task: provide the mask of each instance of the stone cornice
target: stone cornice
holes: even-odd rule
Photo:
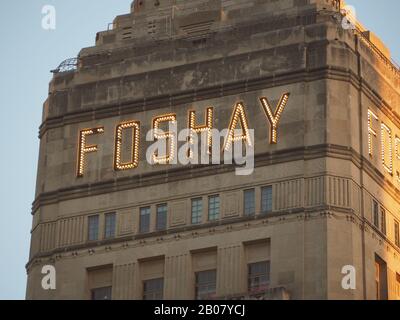
[[[196,238],[221,233],[239,231],[244,229],[267,226],[284,222],[303,220],[305,221],[320,218],[327,218],[332,214],[332,210],[346,214],[354,214],[353,210],[345,208],[339,208],[327,206],[317,206],[308,208],[297,208],[289,210],[277,211],[270,214],[260,214],[250,217],[243,216],[239,217],[222,219],[218,221],[200,225],[186,226],[150,233],[132,235],[94,242],[87,242],[82,244],[57,248],[51,251],[38,253],[31,257],[25,268],[29,269],[35,262],[40,263],[42,259],[58,260],[64,257],[73,257],[86,254],[90,251],[95,252],[102,249],[106,250],[110,249],[120,250],[128,248],[139,247],[159,243],[182,240],[189,238]]]
[[[347,222],[357,224],[362,231],[369,233],[374,237],[386,244],[397,253],[400,253],[400,249],[386,236],[384,235],[367,220],[357,215],[352,209],[346,208],[327,206],[317,206],[309,208],[297,208],[290,210],[280,211],[265,215],[258,215],[251,217],[241,217],[226,219],[206,224],[193,226],[187,226],[171,229],[165,231],[119,237],[114,239],[95,242],[88,242],[83,244],[59,248],[46,252],[37,253],[31,257],[26,265],[27,273],[34,265],[49,261],[52,262],[62,259],[74,258],[106,251],[116,251],[142,247],[153,244],[176,241],[222,233],[239,231],[244,229],[260,227],[294,221],[306,221],[318,219],[346,219]]]
[[[39,138],[43,137],[47,130],[85,121],[98,120],[121,115],[153,110],[163,107],[167,107],[175,105],[188,104],[199,101],[259,90],[276,86],[307,81],[317,80],[323,78],[318,70],[311,72],[304,69],[292,72],[273,75],[265,77],[255,78],[248,80],[232,82],[226,82],[220,85],[197,89],[176,92],[169,94],[142,98],[135,100],[120,101],[114,102],[108,104],[94,105],[87,110],[70,112],[60,116],[47,118],[41,125],[39,129]]]
[[[32,207],[32,215],[42,206],[57,203],[62,201],[127,190],[144,187],[181,180],[190,179],[235,171],[235,166],[231,165],[210,165],[208,166],[196,165],[168,169],[157,172],[110,180],[89,184],[79,185],[39,194],[35,200]],[[373,180],[387,191],[394,198],[400,198],[400,190],[395,186],[367,159],[363,157],[353,149],[343,146],[326,144],[300,148],[288,149],[276,152],[260,154],[255,156],[255,168],[260,167],[294,161],[317,159],[327,157],[350,161],[357,167],[364,170]]]
[[[144,174],[87,184],[78,185],[49,192],[40,193],[33,203],[32,214],[41,206],[44,205],[52,204],[67,200],[90,196],[112,192],[128,190],[140,187],[144,187],[186,179],[190,179],[212,175],[220,174],[234,171],[236,167],[233,165],[220,165],[193,165],[181,166]],[[312,159],[326,156],[326,151],[325,146],[317,146],[302,148],[289,149],[272,153],[267,153],[255,156],[255,167],[259,167],[274,164],[307,159]]]
[[[310,82],[325,79],[349,82],[356,88],[362,90],[382,111],[388,117],[400,128],[400,115],[393,111],[387,102],[363,80],[358,78],[358,75],[346,68],[328,66],[320,68],[312,69],[305,68],[294,71],[241,81],[226,83],[216,86],[211,86],[206,88],[176,92],[168,95],[155,96],[142,99],[124,101],[120,101],[112,103],[92,106],[90,110],[86,110],[67,113],[61,116],[47,118],[41,125],[39,129],[39,139],[50,129],[57,128],[67,125],[88,121],[104,119],[117,116],[158,109],[161,105],[162,107],[183,104],[190,104],[194,102],[248,92],[302,82]]]

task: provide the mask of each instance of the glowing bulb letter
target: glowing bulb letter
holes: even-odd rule
[[[116,128],[115,139],[114,169],[117,171],[127,170],[136,168],[138,166],[139,156],[139,146],[140,140],[139,142],[140,132],[140,121],[130,121],[118,124]],[[122,162],[121,157],[122,141],[123,131],[127,129],[133,129],[132,136],[132,147],[131,145],[132,151],[131,158],[129,162]]]
[[[392,133],[390,128],[388,127],[383,123],[381,125],[381,144],[382,162],[383,166],[388,173],[391,174],[393,173],[393,164],[392,143]],[[388,160],[386,158],[386,145],[390,146],[389,147],[389,151]],[[387,137],[387,145],[386,142],[386,135]]]
[[[100,127],[96,128],[81,130],[79,135],[78,148],[78,156],[77,173],[77,177],[83,177],[84,172],[85,160],[85,156],[87,153],[96,152],[98,149],[97,145],[86,145],[86,137],[92,135],[97,134],[104,133],[104,127]]]
[[[245,141],[251,147],[252,143],[249,131],[247,118],[244,105],[240,102],[236,104],[233,112],[230,124],[228,130],[228,134],[226,139],[224,148],[226,151],[230,150],[232,143],[236,141]],[[235,136],[235,130],[238,124],[239,121],[240,123],[242,134]]]
[[[270,123],[270,144],[276,144],[277,142],[277,130],[282,113],[287,104],[290,94],[291,93],[284,93],[282,96],[274,113],[272,111],[271,107],[267,98],[265,97],[260,98],[261,103],[266,116]]]
[[[165,132],[160,129],[160,123],[165,122],[169,122],[176,123],[176,114],[169,114],[167,115],[159,116],[153,119],[153,123],[154,135],[155,139],[161,140],[164,139],[169,141],[169,147],[164,156],[159,156],[156,152],[153,156],[153,162],[156,164],[167,164],[171,162],[174,158],[175,150],[175,134],[172,132]]]
[[[372,125],[372,121],[374,118],[377,122],[378,121],[378,117],[370,110],[368,108],[368,148],[370,157],[374,156],[373,155],[372,140],[372,136],[376,137],[377,134],[375,130],[373,129]]]
[[[192,146],[193,144],[193,133],[199,134],[200,133],[207,131],[207,138],[208,152],[209,154],[212,147],[212,139],[213,117],[213,109],[214,108],[211,107],[207,108],[206,113],[205,125],[196,125],[196,111],[192,110],[189,111],[188,125],[190,132],[189,142]],[[193,154],[193,152],[190,148],[189,153],[189,158],[192,158]]]

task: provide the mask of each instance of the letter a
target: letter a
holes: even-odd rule
[[[342,280],[341,284],[343,289],[346,290],[355,290],[356,288],[356,271],[355,267],[350,265],[347,265],[342,268],[341,273],[345,275]]]
[[[45,30],[55,30],[56,28],[56,10],[54,6],[49,5],[45,5],[42,9],[42,14],[44,15],[42,19],[42,28]]]

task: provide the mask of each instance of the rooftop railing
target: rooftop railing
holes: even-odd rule
[[[73,71],[77,69],[78,65],[78,58],[70,58],[65,60],[55,69],[50,71],[54,74],[56,74],[64,72]]]

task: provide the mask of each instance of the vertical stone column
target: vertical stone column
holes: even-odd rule
[[[137,281],[135,281],[135,276],[137,273],[136,271],[137,267],[137,263],[127,263],[129,264],[118,265],[114,266],[113,275],[113,287],[112,296],[114,300],[128,300],[139,299],[135,291],[135,287],[137,287]]]
[[[217,297],[223,297],[229,295],[241,294],[246,292],[246,272],[243,246],[240,244],[235,244],[235,245],[224,247],[218,247],[218,254],[217,285]]]
[[[167,256],[165,259],[165,266],[164,291],[165,295],[164,298],[166,299],[185,300],[183,299],[193,298],[194,292],[194,287],[191,280],[191,269],[190,254],[181,254],[183,255]]]

